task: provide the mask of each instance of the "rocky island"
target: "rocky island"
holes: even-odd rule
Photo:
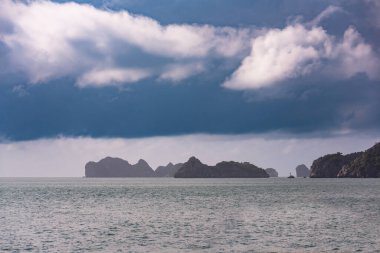
[[[156,176],[159,177],[174,177],[175,173],[182,167],[183,163],[174,164],[170,162],[167,166],[159,166],[155,171]]]
[[[224,161],[219,163],[214,166],[211,166],[204,164],[198,159],[192,156],[178,171],[173,177],[180,178],[265,178],[269,177],[265,170],[247,162],[241,163],[232,161],[228,162]]]
[[[302,164],[300,165],[298,165],[295,170],[296,170],[296,176],[299,177],[309,177],[310,173],[310,171],[308,167],[306,165]]]
[[[344,165],[337,175],[339,177],[362,178],[380,178],[380,143],[377,144],[370,148],[360,155],[356,157],[353,161],[348,164]]]
[[[278,177],[278,173],[275,169],[271,168],[269,168],[265,169],[265,170],[269,176],[270,177]]]
[[[342,153],[330,154],[326,155],[315,160],[311,166],[311,170],[310,177],[315,178],[325,178],[348,177],[361,177],[366,178],[370,177],[375,178],[380,178],[380,143],[377,143],[372,147],[364,152],[360,152],[343,155]]]
[[[142,159],[140,159],[137,163],[133,165],[129,163],[129,162],[119,158],[106,157],[98,162],[92,162],[94,161],[88,162],[85,166],[85,176],[88,177],[152,177],[156,176],[155,171],[149,166],[147,162]]]

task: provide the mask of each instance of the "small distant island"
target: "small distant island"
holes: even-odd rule
[[[159,166],[155,171],[156,176],[159,177],[174,177],[175,173],[182,167],[183,163],[174,164],[170,162],[170,163],[165,166]]]
[[[308,167],[306,165],[302,164],[300,165],[299,165],[295,168],[296,172],[296,176],[299,177],[309,177],[310,175],[310,171]]]
[[[270,177],[278,177],[278,172],[273,168],[269,168],[265,169],[265,170],[269,176]]]

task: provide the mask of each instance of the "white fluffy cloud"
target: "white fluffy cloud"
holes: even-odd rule
[[[314,28],[308,31],[303,25],[296,25],[294,26],[289,26],[282,30],[278,29],[271,29],[265,34],[253,40],[252,45],[251,54],[244,59],[240,67],[234,72],[232,76],[224,85],[228,88],[241,89],[258,88],[270,85],[281,80],[306,74],[312,71],[321,55],[321,53],[327,53],[326,51],[331,50],[331,46],[328,42],[326,33],[320,28]]]
[[[141,69],[121,69],[115,68],[113,69],[108,69],[94,70],[87,72],[82,76],[78,80],[78,86],[82,87],[90,85],[95,86],[100,86],[110,84],[126,83],[135,82],[147,77],[151,74],[149,71]]]
[[[375,79],[379,78],[380,74],[380,64],[379,59],[373,49],[370,45],[365,43],[363,39],[360,35],[354,28],[350,27],[345,31],[342,42],[336,43],[331,54],[329,58],[336,61],[336,62],[332,64],[332,70],[337,74],[347,79],[357,73],[366,73],[370,79]]]
[[[344,12],[343,9],[337,6],[330,5],[324,10],[316,17],[310,22],[310,25],[315,26],[319,25],[323,20],[327,19],[334,14],[338,12]]]
[[[191,63],[193,64],[174,65],[168,66],[168,68],[160,75],[160,79],[164,80],[168,80],[173,82],[177,82],[182,80],[186,78],[188,76],[192,74],[196,74],[200,73],[206,69],[202,63]]]
[[[353,27],[349,27],[344,34],[343,38],[340,40],[328,34],[322,27],[316,26],[308,27],[301,24],[294,25],[290,25],[283,29],[270,29],[265,33],[252,41],[251,54],[244,59],[240,66],[224,84],[225,88],[238,89],[255,89],[270,86],[285,80],[302,76],[317,72],[338,78],[348,78],[358,73],[366,73],[370,79],[378,78],[380,66],[379,61],[372,47],[364,41],[360,35]]]
[[[102,86],[136,82],[149,77],[168,81],[177,82],[204,71],[208,61],[213,57],[243,59],[240,66],[224,83],[224,87],[232,89],[253,89],[270,86],[287,79],[295,78],[317,72],[327,76],[334,76],[340,78],[348,78],[358,73],[365,73],[371,78],[378,78],[379,61],[372,47],[366,43],[354,28],[348,28],[342,39],[328,34],[320,25],[321,21],[342,10],[338,7],[330,6],[309,23],[289,25],[283,29],[268,29],[256,36],[253,29],[242,28],[216,27],[209,25],[200,25],[178,24],[162,25],[152,18],[134,15],[126,11],[113,11],[96,8],[90,5],[71,2],[67,3],[58,3],[44,0],[26,1],[0,0],[0,43],[7,48],[7,53],[2,57],[1,66],[6,60],[8,71],[25,73],[31,83],[40,83],[56,78],[69,76],[76,78],[78,85],[82,87],[91,86]],[[377,1],[365,0],[374,6],[378,6]],[[252,52],[247,56],[241,55],[250,48]],[[150,63],[152,58],[158,58],[163,60]],[[142,57],[146,57],[144,67],[141,63]]]
[[[56,3],[48,1],[32,1],[28,3],[9,0],[0,0],[0,20],[4,25],[0,26],[0,40],[9,50],[8,59],[13,69],[26,73],[33,83],[43,82],[50,79],[70,75],[80,77],[79,81],[80,85],[106,85],[110,82],[136,81],[146,76],[147,72],[143,73],[129,70],[119,70],[126,67],[116,60],[119,53],[124,53],[130,48],[136,48],[145,54],[171,59],[181,65],[181,60],[195,59],[202,60],[209,56],[224,57],[234,57],[246,46],[248,31],[244,29],[221,28],[205,25],[179,25],[175,24],[164,26],[151,18],[133,15],[126,11],[115,12],[106,10],[97,9],[89,5],[73,3]],[[150,75],[174,76],[169,74],[160,72],[168,68],[157,68],[150,72]],[[182,71],[180,78],[185,78],[193,74],[189,71]],[[128,59],[127,53],[128,69],[134,64],[133,59]]]

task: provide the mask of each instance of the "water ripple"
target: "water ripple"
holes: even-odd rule
[[[380,181],[369,179],[317,179],[190,179],[69,179],[0,179],[0,252],[185,252],[380,252]]]

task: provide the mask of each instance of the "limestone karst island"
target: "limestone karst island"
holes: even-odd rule
[[[160,166],[154,171],[145,160],[141,159],[135,164],[130,164],[129,162],[119,158],[106,157],[98,162],[88,162],[85,166],[85,177],[163,177],[186,178],[259,178],[278,177],[277,171],[273,168],[263,169],[247,162],[239,163],[241,162],[227,161],[220,162],[213,166],[207,165],[203,163],[195,157],[191,157],[187,162],[175,164],[170,163],[165,166]],[[295,168],[297,177],[326,178],[348,178],[380,178],[380,142],[365,151],[344,155],[341,153],[329,154],[316,159],[313,163],[310,170],[304,164],[300,165]]]

